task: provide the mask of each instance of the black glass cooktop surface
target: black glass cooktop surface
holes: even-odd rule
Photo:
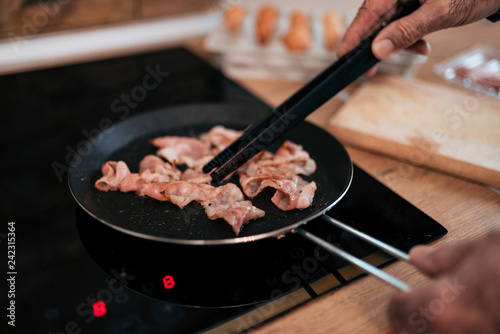
[[[92,219],[77,206],[70,193],[66,178],[75,151],[84,157],[87,149],[99,144],[99,134],[108,130],[112,125],[133,115],[161,107],[191,103],[253,103],[265,109],[266,105],[186,49],[179,48],[95,62],[9,75],[0,77],[0,99],[2,103],[1,146],[2,159],[0,178],[2,228],[0,232],[0,247],[2,251],[2,280],[0,306],[4,313],[0,326],[2,333],[152,333],[232,332],[248,330],[290,309],[297,307],[326,292],[341,288],[361,275],[360,271],[297,235],[289,234],[284,238],[264,240],[237,248],[174,246],[124,235]],[[353,184],[344,198],[328,214],[405,251],[419,243],[427,243],[445,234],[446,230],[439,224],[355,166]],[[307,223],[306,228],[373,264],[382,265],[393,259],[353,237],[318,220]]]

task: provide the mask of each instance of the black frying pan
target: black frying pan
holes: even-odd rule
[[[281,211],[270,201],[274,190],[265,191],[252,200],[253,204],[266,212],[265,217],[251,221],[244,226],[237,238],[229,225],[221,219],[212,221],[207,218],[200,204],[192,203],[182,210],[173,204],[135,195],[131,193],[113,192],[101,192],[94,188],[94,182],[101,176],[100,167],[106,160],[123,160],[128,164],[132,172],[136,172],[140,161],[146,154],[154,154],[157,150],[147,141],[158,136],[171,135],[196,136],[219,124],[231,128],[241,130],[264,115],[268,111],[259,104],[199,104],[176,106],[141,114],[120,122],[102,134],[102,140],[90,141],[92,149],[90,153],[80,159],[76,159],[73,167],[69,173],[69,185],[74,198],[85,211],[101,222],[126,233],[143,238],[172,243],[197,245],[208,244],[232,244],[279,236],[319,216],[337,203],[348,190],[352,177],[352,163],[344,147],[333,137],[323,130],[304,121],[268,149],[276,150],[284,140],[288,139],[302,145],[317,163],[317,171],[306,179],[315,181],[318,187],[311,207],[303,210]],[[235,175],[234,183],[239,184]]]

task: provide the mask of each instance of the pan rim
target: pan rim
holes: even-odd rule
[[[349,189],[351,185],[353,177],[353,163],[348,153],[343,145],[339,142],[342,149],[342,153],[345,154],[346,161],[349,165],[349,176],[336,199],[317,212],[313,213],[305,218],[299,220],[284,227],[266,232],[248,236],[236,236],[232,238],[210,239],[184,239],[153,235],[139,232],[119,226],[100,217],[85,205],[79,198],[72,186],[73,179],[72,174],[77,172],[71,167],[68,174],[68,184],[71,194],[74,199],[83,210],[93,218],[107,226],[126,234],[143,239],[159,242],[183,245],[196,245],[200,246],[209,245],[217,245],[240,244],[270,238],[274,237],[279,239],[300,226],[319,217],[336,205],[345,195]],[[227,105],[227,103],[218,103],[210,102],[208,103],[192,103],[173,106],[168,108],[192,108],[193,106],[208,105],[212,106]],[[155,113],[166,108],[159,108],[135,115],[126,120],[116,123],[117,125],[123,122],[132,121],[135,119],[150,113]],[[311,122],[303,121],[303,123],[307,123],[325,132],[338,142],[334,136]],[[246,103],[232,103],[233,105],[244,104]]]

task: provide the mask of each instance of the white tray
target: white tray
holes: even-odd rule
[[[323,37],[322,16],[328,10],[336,11],[334,8],[315,8],[279,7],[280,14],[276,30],[269,43],[265,46],[259,45],[256,40],[254,30],[255,17],[259,6],[245,6],[247,12],[240,31],[236,33],[230,33],[221,21],[210,33],[205,40],[205,47],[218,56],[218,65],[225,74],[231,77],[243,78],[291,80],[309,80],[337,59],[336,50],[326,50],[323,44]],[[287,49],[282,42],[283,37],[288,29],[290,13],[295,10],[299,10],[310,16],[313,35],[313,41],[311,46],[306,52],[294,52]],[[427,57],[407,52],[400,52],[388,60],[380,63],[380,72],[410,76],[414,74],[420,64],[426,61]],[[343,18],[346,28],[355,16],[355,11],[337,12]]]

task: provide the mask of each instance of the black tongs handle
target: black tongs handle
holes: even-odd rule
[[[351,83],[379,62],[370,49],[374,39],[381,29],[391,22],[407,15],[416,10],[420,5],[419,0],[411,0],[405,1],[399,0],[391,17],[385,20],[366,38],[354,49],[343,56],[304,86],[284,102],[269,113],[266,117],[255,123],[243,133],[243,135],[202,168],[206,174],[214,168],[220,167],[210,174],[213,181],[217,183],[222,181],[225,177],[234,171],[281,136],[306,118],[310,114]]]

